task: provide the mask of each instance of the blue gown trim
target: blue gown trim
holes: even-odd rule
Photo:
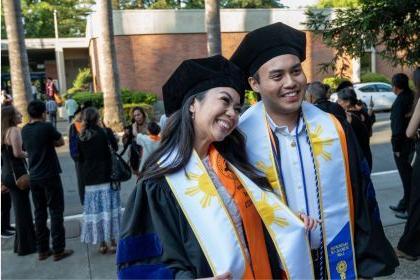
[[[163,265],[157,264],[159,265],[137,265],[128,267],[119,271],[118,274],[118,279],[174,279],[172,271]]]
[[[120,240],[118,246],[117,255],[116,260],[117,264],[122,264],[130,262],[134,262],[149,258],[162,256],[163,252],[163,248],[160,240],[157,234],[153,233],[141,235],[135,236],[130,236]]]

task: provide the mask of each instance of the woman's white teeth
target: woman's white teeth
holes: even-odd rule
[[[284,95],[286,97],[292,97],[297,95],[297,92],[291,92]]]
[[[221,120],[219,120],[217,121],[219,125],[226,129],[230,129],[230,126],[228,122]]]

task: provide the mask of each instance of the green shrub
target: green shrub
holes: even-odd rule
[[[81,68],[83,69],[79,69],[79,73],[78,74],[73,82],[73,87],[68,90],[67,92],[68,94],[72,94],[80,92],[84,92],[89,90],[90,84],[93,80],[90,68]]]
[[[361,75],[361,81],[362,83],[371,82],[379,82],[390,83],[390,80],[385,76],[381,74],[369,72],[368,72]]]
[[[336,90],[339,84],[344,81],[349,81],[349,79],[342,77],[337,76],[333,76],[331,77],[327,77],[323,79],[322,83],[329,85],[331,89],[331,92],[336,92]]]
[[[80,92],[78,93],[72,94],[73,99],[80,105],[84,104],[85,102],[90,101],[94,107],[98,108],[102,108],[103,106],[103,94],[100,92],[95,93],[85,92]]]
[[[155,94],[138,91],[134,91],[127,89],[122,88],[121,93],[121,97],[123,104],[136,103],[154,104],[157,100],[157,96]]]
[[[257,95],[258,94],[251,90],[246,90],[245,94],[245,98],[244,105],[253,105],[258,102]]]
[[[146,93],[138,91],[131,91],[123,88],[121,96],[121,100],[123,104],[146,104],[151,105],[158,100],[156,95],[150,93]],[[86,92],[77,92],[79,93],[72,94],[72,96],[76,102],[80,105],[88,101],[92,102],[92,105],[98,108],[103,108],[103,93],[101,92],[94,93]]]

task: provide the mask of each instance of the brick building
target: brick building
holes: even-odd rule
[[[182,60],[207,56],[206,38],[204,20],[204,10],[125,10],[123,11],[114,11],[113,17],[114,23],[114,32],[118,66],[120,75],[121,87],[151,92],[161,95],[161,87],[172,72]],[[331,60],[335,50],[326,47],[322,42],[321,38],[306,30],[304,9],[221,9],[222,53],[225,57],[229,58],[247,32],[271,23],[280,21],[293,27],[305,31],[307,35],[307,58],[303,65],[308,81],[321,80],[327,76],[331,76],[335,73],[319,73],[319,64]],[[379,58],[373,50],[367,50],[368,59],[356,60],[347,59],[346,62],[349,67],[345,72],[346,76],[357,82],[360,78],[360,69],[364,70],[381,73],[389,77],[398,72],[405,71],[400,68],[395,68]],[[94,87],[97,92],[102,88],[99,77],[98,44],[99,27],[97,15],[93,14],[88,18],[87,29],[87,36],[89,40],[89,50],[91,66],[94,78]]]

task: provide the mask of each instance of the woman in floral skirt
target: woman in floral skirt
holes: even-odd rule
[[[100,118],[97,109],[90,107],[83,110],[82,121],[82,128],[80,133],[78,146],[81,175],[85,186],[84,207],[83,221],[81,237],[82,242],[94,244],[99,244],[99,252],[103,254],[107,252],[115,253],[116,249],[116,240],[119,234],[119,228],[121,212],[120,207],[120,196],[119,189],[115,189],[111,183],[110,177],[112,164],[110,148],[117,150],[118,146],[115,138],[111,129],[100,126]]]

